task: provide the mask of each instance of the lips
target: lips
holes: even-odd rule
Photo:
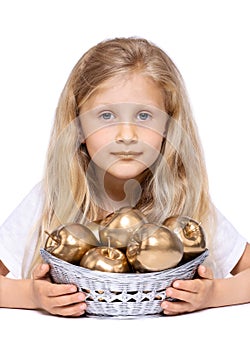
[[[111,152],[112,155],[125,159],[135,158],[143,154],[141,153],[143,152],[127,151],[120,151],[118,152]]]

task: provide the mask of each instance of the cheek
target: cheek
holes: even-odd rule
[[[85,141],[88,152],[91,158],[92,158],[103,150],[105,150],[109,144],[110,145],[113,141],[113,138],[107,130],[101,130],[99,131],[94,133],[88,137],[87,138]]]
[[[153,149],[159,152],[160,152],[162,145],[163,140],[163,136],[159,133],[155,131],[150,130],[146,130],[143,132],[142,130],[141,135],[141,140],[147,145]]]
[[[146,167],[149,167],[153,165],[160,155],[160,152],[162,147],[162,143],[164,138],[158,133],[151,131],[147,133],[143,136],[142,136],[144,144],[144,150],[143,161]]]

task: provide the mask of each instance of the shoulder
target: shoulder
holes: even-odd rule
[[[244,251],[240,259],[236,265],[231,271],[233,275],[238,273],[250,267],[250,244],[248,243],[247,243]]]
[[[229,244],[233,241],[242,241],[246,242],[246,239],[240,234],[235,226],[216,208],[216,231],[215,240],[220,240],[227,241],[224,243]]]
[[[213,261],[214,267],[215,276],[219,278],[227,276],[234,268],[243,255],[247,243],[247,239],[241,235],[231,222],[216,208],[216,228],[214,234],[210,239],[209,245],[210,255],[210,260]]]
[[[5,221],[1,227],[0,230],[5,229],[3,230],[11,231],[14,229],[20,231],[21,227],[31,226],[32,222],[36,222],[41,214],[42,209],[44,201],[44,194],[42,182],[37,183],[31,190],[17,206]]]
[[[21,277],[21,269],[22,263],[25,253],[25,249],[28,236],[37,223],[41,216],[44,200],[44,195],[42,183],[39,183],[31,189],[31,190],[14,210],[0,227],[0,258],[14,277]],[[31,245],[30,250],[31,252]]]

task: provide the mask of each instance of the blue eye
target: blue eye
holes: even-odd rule
[[[146,112],[140,112],[137,116],[138,119],[142,121],[145,121],[150,119],[151,117],[152,116],[148,113]]]
[[[111,120],[115,118],[114,114],[110,112],[105,112],[101,114],[100,115],[99,117],[105,120]]]

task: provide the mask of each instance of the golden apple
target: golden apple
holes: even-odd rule
[[[99,243],[95,236],[90,229],[83,225],[78,223],[68,223],[70,224],[63,225],[57,228],[51,233],[45,232],[49,235],[45,243],[45,249],[53,255],[65,261],[69,262],[73,264],[79,264],[80,261],[84,253],[89,250],[89,249],[99,245]]]
[[[122,273],[129,272],[130,270],[126,255],[119,250],[115,248],[106,246],[100,246],[91,249],[86,252],[83,256],[80,262],[80,266],[93,270],[103,271],[108,272]]]
[[[135,271],[140,272],[146,272],[159,271],[174,267],[181,261],[183,254],[183,245],[178,236],[173,233],[167,228],[164,226],[151,223],[145,223],[137,230],[129,240],[126,255],[129,262]]]
[[[100,221],[91,221],[87,223],[86,222],[86,227],[92,231],[92,232],[99,241],[99,235]]]
[[[172,216],[163,221],[163,225],[170,229],[173,232],[182,240],[184,248],[183,260],[186,261],[190,260],[194,258],[203,252],[206,248],[206,240],[205,233],[200,223],[189,217],[185,216]]]
[[[139,210],[128,207],[124,207],[119,210],[111,214],[106,218],[100,222],[100,227],[99,232],[100,240],[103,245],[108,245],[108,240],[110,240],[110,246],[120,249],[125,250],[127,246],[127,243],[132,234],[143,224],[147,222],[146,217]]]

